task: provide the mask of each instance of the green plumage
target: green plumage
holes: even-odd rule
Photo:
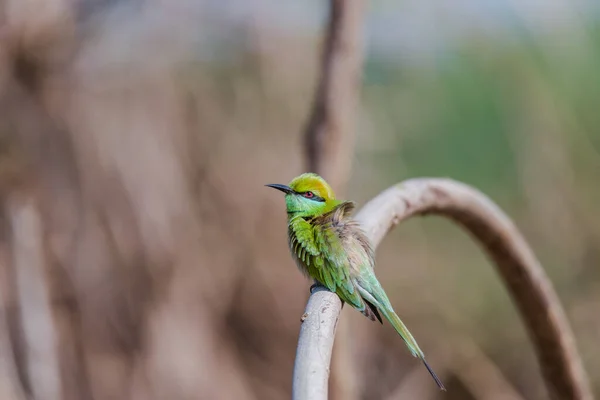
[[[336,200],[331,188],[319,175],[308,173],[293,179],[289,186],[274,184],[269,186],[285,192],[288,217],[288,237],[291,253],[301,271],[317,281],[339,296],[341,300],[350,305],[372,320],[382,321],[380,314],[386,318],[402,338],[413,356],[421,359],[441,390],[445,390],[444,386],[425,360],[424,354],[414,338],[395,312],[384,290],[374,274],[374,253],[368,239],[358,224],[350,215],[354,208],[354,202]]]

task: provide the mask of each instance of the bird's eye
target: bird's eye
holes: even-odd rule
[[[304,193],[304,197],[308,198],[312,198],[314,197],[314,193],[310,191]]]

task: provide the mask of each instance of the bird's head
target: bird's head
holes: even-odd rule
[[[267,186],[281,191],[285,193],[285,197],[287,210],[289,217],[294,216],[311,217],[321,215],[330,211],[341,202],[336,200],[334,192],[327,182],[321,177],[314,173],[305,173],[291,180],[288,186],[280,184],[268,184]]]

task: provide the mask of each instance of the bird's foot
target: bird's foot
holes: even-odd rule
[[[308,316],[309,315],[308,313],[304,313],[301,317],[301,322],[304,322]]]
[[[320,283],[319,282],[315,282],[315,283],[311,285],[310,289],[310,293],[313,294],[315,290],[319,287],[324,288],[328,290],[327,288]]]

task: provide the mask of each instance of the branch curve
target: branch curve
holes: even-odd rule
[[[465,184],[448,179],[420,178],[405,181],[384,191],[365,205],[356,216],[375,248],[391,229],[405,219],[417,215],[437,214],[451,219],[467,230],[480,244],[488,256],[494,263],[518,309],[533,343],[547,389],[551,396],[556,399],[589,400],[593,398],[588,379],[575,345],[573,334],[560,302],[547,275],[525,240],[513,223],[500,208],[481,192]],[[342,304],[334,293],[317,289],[310,295],[300,333],[293,376],[293,399],[298,400],[327,400],[329,367],[336,326]]]

